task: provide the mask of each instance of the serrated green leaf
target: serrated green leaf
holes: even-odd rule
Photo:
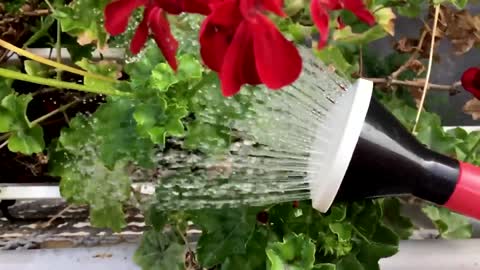
[[[256,229],[246,243],[246,254],[242,255],[234,255],[229,257],[222,263],[221,270],[261,270],[265,269],[266,261],[267,259],[265,251],[267,244],[269,240],[269,235],[271,234],[267,228],[263,226],[256,226]]]
[[[165,232],[148,231],[143,234],[142,240],[134,255],[134,262],[144,270],[181,270],[185,269],[184,263],[185,247],[178,243],[178,238],[171,232]]]
[[[185,140],[185,147],[188,149],[196,149],[207,152],[219,152],[225,150],[230,144],[230,137],[229,130],[225,126],[221,125],[214,125],[209,123],[205,123],[198,120],[195,120],[188,125]]]
[[[119,163],[111,170],[102,165],[101,161],[95,158],[96,157],[87,151],[95,151],[93,146],[85,146],[92,149],[81,149],[77,155],[65,155],[65,153],[51,154],[51,173],[52,175],[61,177],[60,188],[62,196],[71,202],[81,204],[89,203],[90,207],[90,217],[92,225],[99,227],[108,227],[115,231],[120,231],[126,224],[123,211],[123,203],[129,198],[131,181],[125,172],[125,164]]]
[[[312,269],[315,261],[315,246],[310,238],[302,234],[298,235],[294,234],[290,234],[284,238],[283,242],[275,242],[268,245],[266,252],[269,262],[267,265],[267,269],[276,270],[289,270],[287,269],[297,270]]]
[[[209,268],[222,263],[229,257],[236,255],[247,255],[247,248],[246,244],[254,232],[256,223],[256,215],[255,211],[248,209],[231,209],[225,210],[221,209],[219,210],[205,210],[196,214],[194,220],[198,225],[202,227],[202,235],[198,242],[197,253],[200,264],[204,267]]]
[[[432,221],[435,225],[439,232],[441,237],[447,239],[459,239],[470,238],[472,235],[472,226],[467,218],[442,207],[438,207],[431,205],[429,205],[422,208],[422,210]]]
[[[164,145],[167,136],[182,136],[184,133],[184,127],[181,119],[185,117],[188,113],[187,109],[185,107],[174,104],[169,106],[162,97],[157,99],[152,99],[144,103],[137,106],[133,116],[137,123],[138,131],[151,139],[152,142],[156,144]]]
[[[111,203],[113,204],[108,204],[104,206],[98,207],[94,205],[90,207],[90,219],[93,226],[98,227],[103,227],[110,228],[114,231],[119,231],[127,225],[124,216],[123,208],[122,204],[118,203]]]
[[[202,78],[203,68],[199,61],[192,55],[185,54],[178,58],[179,66],[176,74],[167,63],[160,63],[153,69],[149,78],[149,86],[154,89],[156,89],[161,92],[164,92],[174,85],[182,81],[199,80]]]

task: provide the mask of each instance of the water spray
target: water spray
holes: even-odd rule
[[[300,48],[304,62],[302,74],[294,84],[279,91],[257,91],[249,110],[251,114],[240,120],[230,121],[226,119],[220,123],[239,134],[242,139],[232,145],[227,154],[193,158],[180,158],[181,162],[170,168],[173,173],[162,178],[157,193],[157,200],[167,208],[189,209],[194,208],[246,205],[261,205],[298,200],[311,200],[314,208],[321,212],[327,212],[334,201],[384,197],[388,196],[411,195],[471,217],[480,218],[480,168],[437,153],[428,149],[418,141],[372,95],[374,83],[361,78],[353,84],[337,75],[314,56],[310,49]],[[219,119],[212,119],[212,123],[220,124]],[[208,110],[203,117],[209,119]]]

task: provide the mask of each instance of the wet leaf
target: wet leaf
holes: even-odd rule
[[[295,270],[312,269],[315,261],[315,246],[310,238],[302,234],[298,235],[294,234],[290,234],[283,239],[283,242],[275,242],[268,245],[266,252],[269,261],[267,265],[267,269],[274,270],[289,270],[287,269]]]
[[[150,230],[150,231],[145,231],[139,246],[135,252],[133,259],[137,265],[138,265],[144,270],[181,270],[185,269],[184,263],[185,251],[185,247],[177,242],[180,240],[171,232],[159,232]]]
[[[447,239],[460,239],[471,238],[472,234],[472,226],[467,218],[442,207],[438,207],[431,205],[429,205],[422,208],[422,210],[432,221],[435,225],[438,230],[441,237]]]
[[[102,48],[106,45],[107,35],[103,25],[103,11],[105,7],[109,2],[109,0],[77,0],[68,5],[57,6],[53,15],[61,23],[62,31],[67,33],[77,38],[77,42],[82,45],[89,44],[94,44],[101,48]]]

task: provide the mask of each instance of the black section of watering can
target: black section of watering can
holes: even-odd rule
[[[395,117],[386,110],[379,102],[372,98],[363,128],[348,169],[335,200],[348,200],[410,194],[425,200],[441,205],[446,203],[455,188],[459,174],[459,161],[429,150],[412,136]]]

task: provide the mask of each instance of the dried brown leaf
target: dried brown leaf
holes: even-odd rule
[[[467,101],[463,107],[463,111],[467,114],[471,115],[473,120],[477,120],[480,119],[480,100],[479,100],[475,98],[470,99],[472,100]]]
[[[418,40],[412,39],[406,38],[408,37],[404,37],[399,40],[398,40],[394,46],[394,49],[402,53],[412,53],[414,50],[415,52],[415,48],[418,42]]]
[[[407,63],[407,68],[411,70],[417,74],[417,76],[421,74],[426,69],[423,63],[417,59],[413,59],[412,61],[409,61],[408,65]]]

